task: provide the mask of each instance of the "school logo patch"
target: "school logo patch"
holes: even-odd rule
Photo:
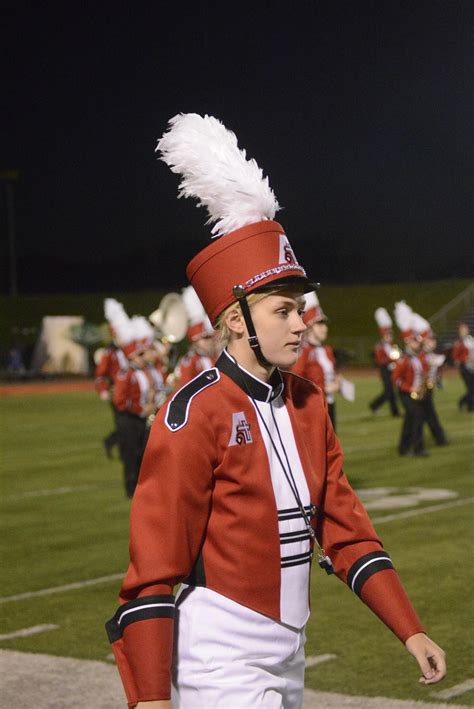
[[[242,445],[246,444],[254,442],[251,435],[250,427],[243,412],[232,413],[232,431],[228,446]]]
[[[287,238],[285,234],[280,234],[279,239],[279,264],[298,264],[297,260]]]

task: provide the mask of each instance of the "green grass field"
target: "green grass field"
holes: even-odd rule
[[[124,495],[119,461],[108,461],[101,446],[101,438],[111,427],[110,411],[91,393],[8,396],[0,399],[2,422],[2,597],[12,596],[124,572],[127,562],[129,504]],[[427,499],[407,508],[400,499],[393,509],[370,509],[376,526],[432,638],[448,652],[449,675],[441,689],[461,683],[472,676],[473,658],[470,630],[472,623],[472,504],[449,505],[472,496],[472,470],[473,417],[456,409],[462,387],[456,372],[446,377],[445,388],[436,393],[437,408],[452,445],[436,449],[427,432],[430,459],[400,459],[395,450],[401,423],[383,410],[373,417],[366,404],[379,388],[378,378],[361,374],[356,377],[357,402],[339,402],[339,434],[345,450],[347,476],[365,498],[367,488],[413,488],[450,490],[458,496],[450,499]],[[432,701],[431,689],[418,685],[418,667],[399,642],[342,583],[314,567],[312,599],[313,614],[307,630],[307,655],[335,654],[337,658],[307,670],[307,687],[328,691]],[[103,625],[116,609],[119,580],[97,585],[0,603],[2,634],[42,624],[55,624],[59,628],[28,637],[1,641],[0,648],[103,660],[110,652]],[[453,703],[474,706],[473,693],[454,698]],[[403,511],[419,512],[436,504],[440,509],[401,518]]]

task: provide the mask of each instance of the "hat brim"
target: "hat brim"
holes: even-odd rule
[[[304,294],[315,290],[319,288],[320,284],[303,277],[292,276],[274,280],[261,286],[252,290],[253,293],[269,291],[282,286],[296,286],[299,290],[300,288]]]

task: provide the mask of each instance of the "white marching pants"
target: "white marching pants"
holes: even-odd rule
[[[177,603],[173,673],[172,709],[302,709],[305,661],[304,655],[305,629],[295,629],[277,622],[206,588],[189,588],[183,591]]]

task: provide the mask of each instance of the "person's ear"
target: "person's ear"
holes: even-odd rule
[[[229,331],[237,335],[241,335],[245,333],[245,328],[244,321],[242,313],[238,307],[230,309],[226,315],[225,319],[225,323]]]

